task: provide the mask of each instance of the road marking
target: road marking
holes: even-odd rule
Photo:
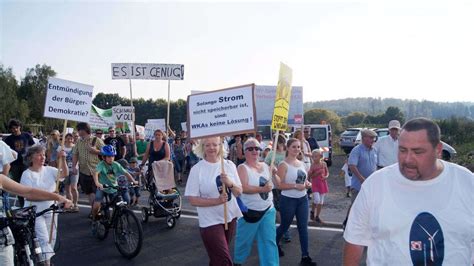
[[[311,230],[324,231],[339,232],[343,232],[343,230],[338,228],[330,228],[320,227],[308,226],[308,229]],[[180,214],[182,215],[180,217],[198,220],[198,217],[193,215]],[[83,207],[90,208],[92,207],[88,205],[78,204],[78,206]],[[141,214],[141,211],[133,210],[132,210],[134,213]],[[293,228],[297,228],[297,226],[296,225],[292,225],[289,227]],[[275,226],[279,226],[278,222]]]

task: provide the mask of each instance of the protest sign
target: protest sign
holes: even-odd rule
[[[275,101],[271,128],[274,130],[286,130],[288,125],[288,116],[291,97],[292,71],[286,64],[280,63],[279,79],[277,88]]]
[[[134,114],[134,107],[132,106],[115,106],[113,107],[112,108],[112,116],[114,121],[117,122],[131,122],[135,120],[133,120]]]
[[[254,132],[256,128],[255,111],[254,84],[250,84],[237,87],[191,95],[188,96],[188,108],[187,112],[188,116],[187,122],[189,136],[191,139],[205,137],[231,135],[252,132]]]
[[[88,122],[92,130],[100,129],[104,131],[107,131],[109,127],[111,127],[115,126],[115,123],[112,118],[112,109],[101,109],[97,107],[94,105],[91,106],[91,111],[90,118]]]
[[[51,77],[48,79],[48,83],[46,89],[46,96],[44,112],[45,117],[55,118],[75,121],[84,122],[88,122],[89,120],[93,91],[93,86],[70,81]]]
[[[135,63],[111,63],[111,69],[112,79],[141,79],[164,80],[183,80],[184,76],[184,65],[180,64],[157,64]]]
[[[187,131],[187,123],[185,122],[181,122],[181,127],[182,131]]]
[[[138,133],[144,136],[145,134],[145,127],[140,125],[135,125],[136,131],[136,133]]]
[[[161,131],[166,132],[166,124],[165,119],[148,119],[148,121],[145,125],[145,138],[148,139],[153,139],[154,137],[154,131],[158,129],[163,130]]]
[[[262,85],[256,85],[255,90],[255,96],[257,104],[256,107],[256,114],[257,122],[258,126],[271,126],[273,113],[277,87],[276,86]],[[291,95],[291,104],[289,108],[288,123],[290,125],[300,124],[303,116],[303,87],[299,86],[292,86]]]

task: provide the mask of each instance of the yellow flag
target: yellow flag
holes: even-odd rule
[[[272,126],[271,126],[273,130],[286,130],[288,122],[288,116],[290,104],[292,84],[292,69],[286,65],[282,63],[280,63],[279,81],[277,86],[275,102],[273,115],[272,120]]]

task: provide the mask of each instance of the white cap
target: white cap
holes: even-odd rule
[[[390,129],[394,128],[399,129],[401,128],[400,123],[398,120],[392,120],[389,122],[388,129]]]

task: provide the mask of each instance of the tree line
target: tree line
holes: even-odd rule
[[[35,67],[27,69],[24,77],[19,82],[15,77],[11,68],[7,68],[0,64],[0,132],[8,132],[7,126],[8,122],[11,118],[16,118],[22,121],[25,130],[30,130],[33,128],[40,128],[44,133],[49,132],[54,129],[62,129],[63,120],[53,119],[43,117],[46,94],[46,88],[49,77],[55,77],[56,73],[50,66],[37,64]],[[147,119],[157,118],[166,118],[167,108],[167,101],[163,99],[134,99],[134,104],[136,112],[136,124],[145,125]],[[170,128],[180,131],[181,127],[180,123],[186,121],[186,100],[178,99],[180,100],[170,102]],[[120,104],[125,106],[130,105],[130,99],[121,97],[117,94],[110,94],[98,93],[93,100],[93,104],[102,109],[107,109]],[[71,121],[67,125],[74,128],[75,122]]]
[[[391,98],[350,98],[335,100],[311,102],[304,103],[304,110],[310,110],[316,108],[331,110],[341,116],[346,116],[355,111],[361,112],[370,115],[375,115],[383,112],[390,107],[398,107],[407,119],[410,119],[416,117],[427,117],[435,119],[448,119],[451,117],[465,117],[470,119],[474,119],[474,102],[457,102],[453,103],[441,102],[410,100],[406,100]]]
[[[421,102],[411,100],[363,98],[316,102],[310,102],[304,103],[305,110],[304,117],[305,124],[316,124],[325,121],[331,124],[335,133],[338,134],[348,127],[387,127],[388,122],[393,119],[397,119],[403,124],[406,120],[416,116],[422,116],[438,119],[443,135],[447,136],[447,143],[462,143],[474,141],[474,134],[472,134],[474,127],[473,117],[474,111],[474,103],[437,103],[425,101]],[[7,124],[10,118],[16,118],[22,121],[27,129],[31,126],[40,125],[44,132],[48,132],[53,129],[62,129],[62,120],[43,118],[47,82],[48,78],[56,76],[56,72],[49,66],[44,64],[27,69],[24,77],[18,82],[14,75],[11,68],[6,68],[0,64],[0,124],[0,132],[7,132]],[[133,101],[136,112],[136,124],[145,125],[147,119],[157,118],[166,118],[167,106],[167,101],[163,99],[146,99],[140,98]],[[187,120],[186,100],[181,99],[170,102],[170,125],[173,130],[181,131],[180,123]],[[117,94],[98,93],[93,100],[93,104],[102,109],[108,109],[114,106],[121,105],[130,106],[130,99],[121,97]],[[442,117],[439,113],[443,111],[452,116]],[[68,126],[74,126],[75,122],[71,122]]]

